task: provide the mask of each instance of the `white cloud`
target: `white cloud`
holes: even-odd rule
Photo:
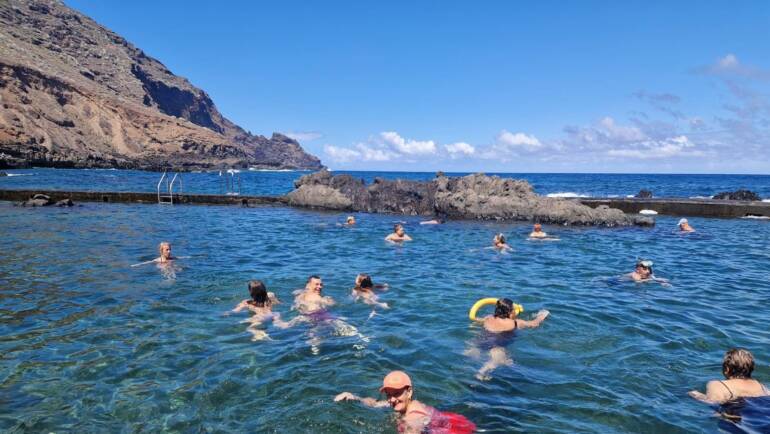
[[[356,147],[360,152],[364,161],[388,161],[399,157],[398,153],[395,153],[388,149],[378,148],[371,147],[365,144],[356,144]]]
[[[611,149],[607,151],[607,155],[614,157],[642,159],[662,159],[681,156],[701,156],[705,155],[701,151],[694,149],[695,145],[690,141],[688,137],[681,135],[682,136],[673,137],[658,141],[650,140],[635,143],[633,148],[615,149]]]
[[[330,145],[324,146],[324,151],[333,161],[343,163],[352,161],[361,158],[361,153],[355,150],[347,148]]]
[[[473,146],[467,143],[463,142],[459,142],[443,146],[452,158],[456,158],[462,154],[469,156],[474,154],[476,150]]]
[[[724,69],[728,69],[732,68],[737,67],[739,63],[737,58],[733,53],[729,53],[722,58],[718,60],[717,64],[720,68]]]
[[[363,143],[360,143],[355,146],[355,149],[328,145],[324,146],[324,152],[334,161],[340,163],[346,163],[356,161],[374,161],[376,162],[389,161],[400,156],[388,149],[380,148],[376,148]]]
[[[512,133],[504,129],[497,135],[497,144],[507,148],[520,148],[529,151],[534,151],[543,147],[543,145],[537,137],[518,132],[516,133]]]
[[[394,148],[401,153],[411,155],[416,155],[435,154],[437,150],[435,142],[431,140],[426,141],[406,140],[397,133],[398,132],[381,132],[380,136],[384,143]]]
[[[291,131],[283,133],[283,134],[299,142],[304,142],[316,140],[324,136],[321,132],[306,131],[300,131],[296,132]]]

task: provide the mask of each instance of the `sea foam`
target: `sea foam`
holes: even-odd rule
[[[588,195],[584,195],[572,192],[558,192],[554,193],[550,193],[546,195],[547,197],[556,198],[585,198],[589,197]]]

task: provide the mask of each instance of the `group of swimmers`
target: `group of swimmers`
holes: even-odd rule
[[[430,432],[442,432],[459,434],[475,432],[475,424],[459,414],[440,411],[413,398],[414,391],[412,381],[408,374],[402,371],[392,371],[386,375],[379,390],[387,398],[383,400],[358,396],[349,392],[342,392],[335,396],[334,401],[357,401],[369,407],[391,407],[398,416],[399,432],[413,433]],[[298,315],[288,322],[282,319],[280,313],[273,311],[273,306],[280,303],[275,294],[268,291],[264,283],[258,280],[249,281],[248,288],[250,298],[239,303],[231,312],[235,313],[247,310],[253,315],[246,321],[250,324],[247,329],[255,340],[265,339],[268,335],[258,327],[269,320],[278,328],[288,328],[303,320],[316,324],[329,321],[339,321],[327,309],[335,304],[335,300],[323,294],[323,281],[318,275],[308,277],[304,288],[296,291],[292,309],[297,310]],[[488,359],[477,372],[476,377],[481,380],[488,380],[491,371],[502,365],[513,365],[505,349],[512,341],[514,331],[538,327],[549,315],[548,310],[540,310],[531,321],[519,318],[517,306],[508,298],[496,299],[494,314],[478,319],[485,333],[479,339],[472,341],[464,354],[474,358],[480,357],[483,350],[487,353]],[[741,398],[768,396],[770,392],[766,387],[751,377],[754,367],[753,355],[746,349],[734,348],[725,353],[722,369],[725,380],[715,380],[708,382],[705,394],[698,391],[689,392],[690,396],[704,402],[718,404]],[[388,309],[388,304],[380,301],[374,289],[388,290],[388,284],[375,285],[370,275],[358,274],[351,295],[354,299],[379,308]],[[633,272],[628,275],[633,281],[642,282],[657,280],[666,283],[665,279],[654,278],[652,261],[639,259]],[[397,243],[413,240],[406,232],[400,222],[384,240]],[[159,257],[151,262],[167,264],[175,259],[171,253],[171,246],[167,241],[159,244]],[[511,249],[502,233],[493,238],[493,247],[502,250]],[[535,224],[528,238],[539,239],[548,237],[540,224]],[[678,222],[678,229],[683,232],[695,232],[685,218]],[[350,226],[357,224],[353,216],[346,218],[345,225]],[[440,221],[431,221],[426,224],[440,224]]]

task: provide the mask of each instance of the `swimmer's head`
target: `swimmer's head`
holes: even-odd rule
[[[503,233],[500,233],[496,235],[495,234],[494,241],[497,244],[506,244],[506,239]]]
[[[755,366],[754,359],[752,353],[745,349],[739,348],[732,348],[726,352],[723,360],[722,369],[723,374],[727,379],[731,379],[735,378],[740,379],[750,379]]]
[[[399,236],[403,236],[405,232],[403,226],[400,224],[395,224],[394,227],[393,231]]]
[[[323,288],[323,284],[321,278],[316,275],[312,275],[308,277],[306,284],[306,289],[315,291],[316,292],[320,293]]]
[[[372,281],[371,276],[362,273],[357,276],[356,281],[356,286],[360,288],[368,289],[372,289],[374,285]]]
[[[406,413],[407,409],[412,397],[413,392],[411,379],[404,371],[391,371],[383,380],[383,386],[378,390],[386,395],[387,401],[396,412],[402,413]]]
[[[652,265],[653,267],[653,262],[649,260],[638,260],[636,264],[635,272],[643,279],[647,279],[651,277],[653,273]]]
[[[537,223],[533,226],[534,233],[535,232],[539,232],[543,229],[542,228],[541,224]]]
[[[160,243],[159,244],[158,248],[160,257],[167,259],[171,257],[171,247],[169,242],[164,241]]]
[[[354,216],[348,216],[346,219],[346,224],[351,225],[356,223]]]
[[[495,308],[494,317],[496,318],[509,319],[515,317],[515,311],[513,301],[507,298],[503,298],[497,300]]]
[[[679,219],[678,226],[682,226],[688,224],[688,220],[685,218]]]
[[[250,295],[256,306],[260,307],[264,307],[269,301],[268,296],[267,289],[265,285],[262,281],[258,280],[251,280],[248,284],[248,288]]]

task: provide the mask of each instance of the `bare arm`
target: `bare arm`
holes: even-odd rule
[[[249,307],[248,306],[247,300],[244,300],[238,304],[231,312],[236,313],[240,312],[245,309]]]
[[[283,321],[278,313],[276,313],[273,319],[273,324],[277,327],[282,329],[286,329],[292,327],[298,323],[305,320],[304,316],[299,315],[292,319],[288,321]]]
[[[695,390],[689,392],[688,394],[692,397],[702,402],[710,404],[717,404],[726,402],[730,399],[730,395],[728,389],[718,381],[712,380],[707,383],[706,390],[706,395],[700,392]]]
[[[545,310],[540,310],[534,320],[516,320],[518,328],[535,328],[539,326],[550,313],[549,311]]]
[[[375,408],[379,408],[388,407],[389,405],[387,401],[379,401],[369,397],[362,398],[349,392],[343,392],[335,396],[334,400],[335,402],[346,401],[359,401],[364,405],[368,407]]]

